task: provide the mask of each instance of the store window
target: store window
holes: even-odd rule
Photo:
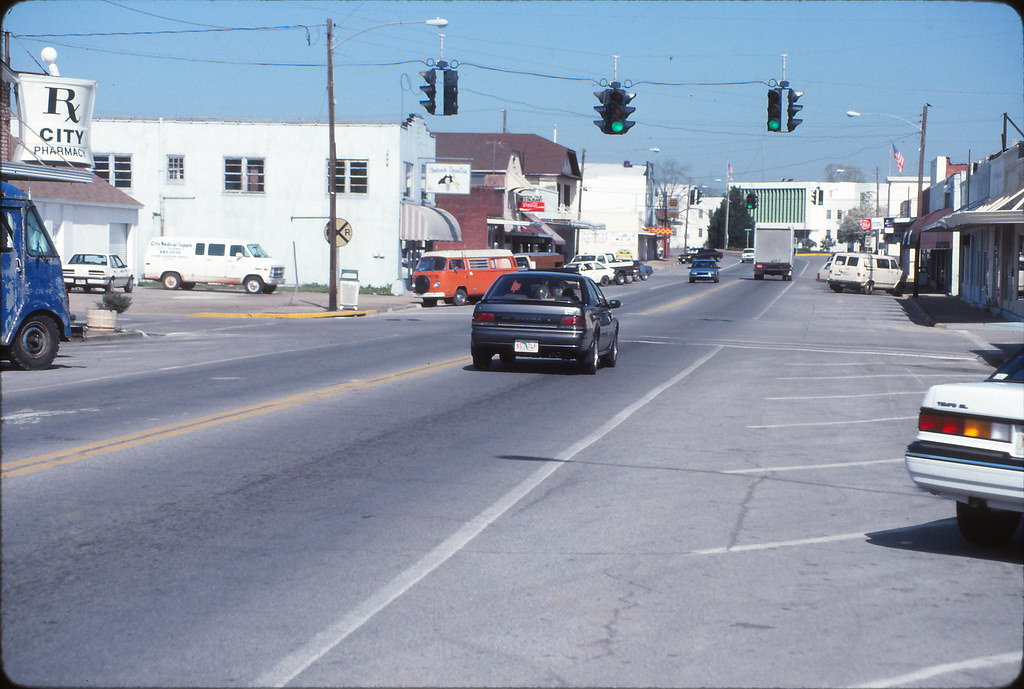
[[[224,191],[230,191],[248,193],[265,193],[265,160],[260,158],[226,158],[224,165]]]
[[[95,174],[113,186],[119,188],[132,188],[132,159],[130,155],[112,154],[96,154],[93,158],[93,170]]]

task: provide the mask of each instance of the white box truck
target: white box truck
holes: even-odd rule
[[[759,280],[763,279],[765,275],[778,275],[784,280],[792,280],[794,253],[794,230],[790,228],[755,228],[754,233],[754,249],[753,272],[754,279]]]
[[[285,281],[285,267],[274,262],[264,249],[256,242],[228,239],[163,237],[151,240],[144,258],[144,278],[161,282],[166,289],[192,289],[197,283],[212,284],[242,285],[247,293],[254,294],[262,293],[269,294]]]

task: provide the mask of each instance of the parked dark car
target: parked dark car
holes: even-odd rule
[[[498,277],[475,307],[471,327],[471,351],[474,367],[480,370],[488,370],[493,355],[498,354],[503,364],[511,365],[517,357],[532,357],[574,359],[584,373],[594,374],[601,364],[612,368],[617,361],[619,323],[611,311],[620,306],[620,301],[606,299],[599,286],[588,277],[567,272],[548,272],[532,271],[506,274]]]
[[[695,259],[692,263],[689,270],[689,282],[692,283],[698,280],[709,280],[716,283],[719,282],[719,269],[717,264],[714,260],[708,259]]]
[[[654,270],[650,265],[646,264],[639,260],[633,260],[634,268],[634,276],[642,280],[646,280],[653,274]]]

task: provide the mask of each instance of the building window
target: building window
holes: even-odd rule
[[[180,183],[184,181],[185,177],[184,164],[184,155],[167,155],[167,178],[168,182]]]
[[[104,154],[99,154],[93,156],[93,170],[95,174],[113,186],[120,188],[130,188],[132,184],[132,164],[130,155]]]
[[[837,221],[838,220],[842,220],[843,215],[843,211],[841,209],[837,209],[836,214]]]
[[[405,180],[404,197],[408,199],[412,198],[414,182],[414,164],[406,162],[405,165]]]
[[[826,218],[827,220],[831,220],[832,218],[832,211],[831,209],[827,209],[826,212]]]
[[[336,160],[333,187],[334,193],[368,194],[368,160]],[[328,181],[330,190],[330,166],[328,160]]]
[[[226,158],[224,168],[224,191],[234,191],[248,193],[264,193],[265,169],[264,159],[254,158]]]

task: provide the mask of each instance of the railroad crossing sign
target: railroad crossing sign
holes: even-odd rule
[[[333,242],[336,249],[344,246],[351,240],[353,233],[352,225],[346,220],[341,218],[336,218],[334,227],[334,231],[332,234],[330,221],[326,222],[324,233],[325,239],[329,244]]]

